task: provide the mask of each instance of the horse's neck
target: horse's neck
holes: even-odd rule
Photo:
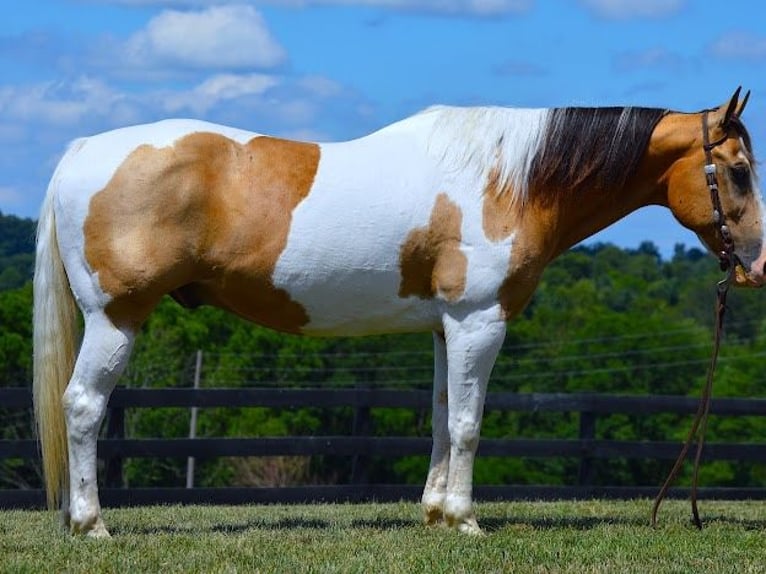
[[[555,232],[558,239],[554,256],[573,246],[641,208],[652,205],[668,207],[667,186],[667,176],[673,164],[687,153],[688,146],[678,146],[671,148],[657,144],[657,140],[662,137],[661,133],[653,137],[635,173],[623,185],[605,189],[589,189],[574,193],[562,193],[553,207],[557,228]]]
[[[603,190],[582,190],[576,193],[559,193],[556,202],[546,204],[532,203],[523,208],[520,219],[525,235],[533,239],[539,246],[541,258],[546,264],[563,252],[644,206],[656,204],[656,184],[646,182],[637,177],[630,180],[622,188]]]

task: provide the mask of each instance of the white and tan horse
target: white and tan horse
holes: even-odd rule
[[[667,205],[681,224],[695,231],[713,252],[727,251],[736,268],[735,283],[760,286],[764,281],[764,209],[755,178],[750,139],[742,123],[739,90],[725,106],[690,115],[645,108],[559,108],[555,109],[433,108],[354,141],[322,144],[289,141],[199,121],[175,120],[124,128],[73,142],[50,182],[39,223],[35,280],[34,396],[49,504],[60,505],[71,531],[106,537],[96,482],[96,440],[110,394],[128,361],[136,334],[153,308],[168,294],[185,306],[213,304],[276,330],[324,336],[432,330],[434,343],[433,450],[422,500],[427,523],[443,522],[471,534],[480,531],[472,507],[472,472],[488,379],[510,319],[527,304],[546,265],[562,251],[640,207],[651,204]],[[712,158],[722,213],[716,215],[705,173],[705,136]],[[84,317],[83,340],[77,352],[77,307]]]

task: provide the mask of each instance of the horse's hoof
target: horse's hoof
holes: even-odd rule
[[[458,518],[453,516],[445,515],[446,522],[449,527],[454,528],[461,533],[473,536],[482,536],[485,535],[474,516],[469,516]]]
[[[465,518],[451,525],[452,526],[457,529],[457,531],[463,534],[467,534],[470,536],[484,536],[484,532],[479,525],[475,518],[471,517],[469,518]]]
[[[479,526],[477,521],[473,518],[459,522],[456,527],[459,532],[472,536],[485,536],[484,532]]]
[[[89,538],[106,539],[110,539],[111,535],[102,523],[101,523],[95,527],[89,531],[88,531],[86,536]]]
[[[77,523],[72,520],[70,531],[72,535],[84,535],[90,538],[106,539],[111,538],[111,536],[105,526],[103,521],[100,517],[93,521],[89,521],[85,523]]]

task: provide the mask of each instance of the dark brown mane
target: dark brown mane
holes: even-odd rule
[[[634,174],[640,160],[644,153],[656,125],[668,110],[649,108],[623,107],[588,108],[582,107],[552,108],[547,121],[543,142],[532,163],[529,182],[530,197],[553,197],[560,192],[575,192],[585,189],[619,189]]]

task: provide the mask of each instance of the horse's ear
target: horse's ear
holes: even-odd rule
[[[750,90],[748,90],[745,95],[743,99],[740,101],[734,114],[737,117],[741,117],[750,96]]]
[[[735,91],[728,103],[726,110],[721,120],[720,121],[720,125],[725,128],[734,114],[735,116],[735,111],[737,108],[739,97],[741,90],[741,85]]]

